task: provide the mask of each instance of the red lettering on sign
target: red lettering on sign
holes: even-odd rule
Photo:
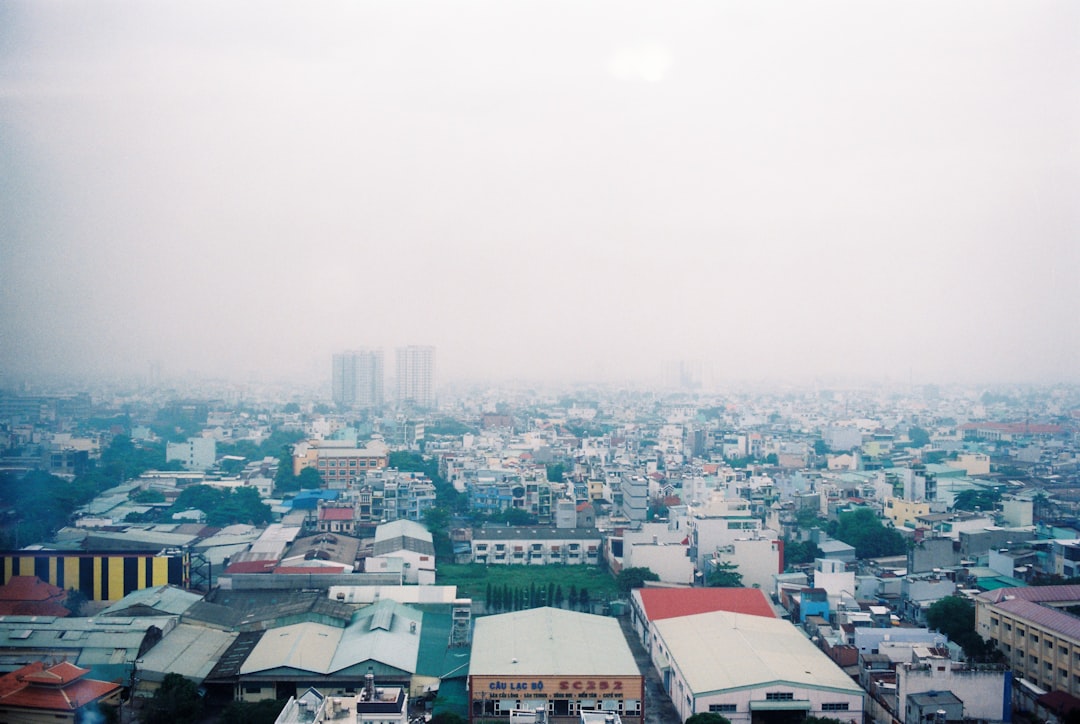
[[[613,684],[613,688],[616,690],[622,690],[622,682],[620,681],[614,681]]]
[[[600,690],[607,690],[609,687],[609,682],[607,681],[601,681],[599,685]]]
[[[581,681],[574,681],[572,687],[573,689],[579,691],[583,689],[583,686]]]
[[[569,682],[564,680],[559,682],[559,689],[563,691],[565,691],[569,689]]]

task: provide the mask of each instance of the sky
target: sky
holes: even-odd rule
[[[166,374],[329,380],[331,353],[357,347],[437,346],[438,378],[650,379],[670,360],[701,360],[719,381],[850,376],[924,382],[1080,382],[1080,2],[1021,1],[514,2],[277,2],[5,0],[0,6],[0,383],[43,375],[145,374],[155,361]]]

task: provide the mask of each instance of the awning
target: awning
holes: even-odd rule
[[[811,708],[811,702],[807,700],[763,700],[759,701],[750,701],[750,711],[775,711],[796,710],[809,711]]]

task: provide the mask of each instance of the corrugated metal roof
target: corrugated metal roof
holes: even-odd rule
[[[719,610],[777,618],[776,613],[761,590],[750,588],[696,588],[682,589],[642,588],[635,591],[633,595],[640,598],[647,619],[652,621]]]
[[[791,623],[784,620],[720,611],[656,621],[654,629],[682,673],[693,694],[764,685],[773,682],[788,682],[797,686],[862,694],[862,689],[838,666]]]
[[[1080,640],[1080,618],[1071,615],[1050,607],[1031,601],[1019,599],[1005,600],[995,607],[1045,629],[1076,640]]]
[[[150,650],[143,655],[143,662],[140,666],[141,675],[149,680],[162,680],[167,673],[174,672],[200,682],[207,677],[221,656],[226,652],[238,635],[237,633],[208,628],[203,626],[181,623]]]
[[[618,621],[614,618],[547,607],[482,617],[476,620],[469,675],[503,675],[511,673],[525,675],[636,675],[640,673]]]

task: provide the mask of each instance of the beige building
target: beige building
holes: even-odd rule
[[[915,527],[917,518],[931,513],[931,503],[924,501],[909,501],[899,498],[891,497],[886,500],[884,513],[886,517],[890,519],[896,528],[907,527]]]
[[[979,635],[995,644],[1004,654],[1016,675],[1047,691],[1059,690],[1080,697],[1080,619],[1059,609],[1080,605],[1080,585],[1065,585],[1000,589],[980,594],[976,599],[976,630]]]

